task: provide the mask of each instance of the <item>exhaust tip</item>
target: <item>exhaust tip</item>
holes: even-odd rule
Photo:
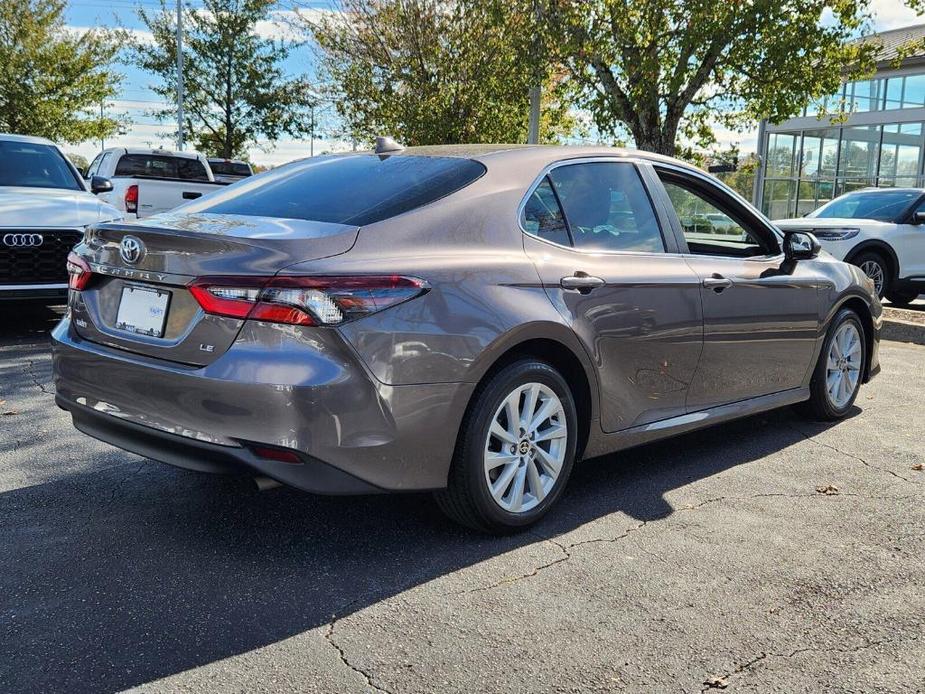
[[[253,480],[258,490],[262,492],[270,490],[282,486],[282,484],[276,480],[265,476],[255,476]]]

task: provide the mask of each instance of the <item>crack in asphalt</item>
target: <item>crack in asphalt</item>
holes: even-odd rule
[[[892,475],[892,476],[909,483],[916,484],[915,481],[898,473],[889,469],[880,467],[872,464],[863,458],[843,450],[835,446],[819,440],[813,435],[809,434],[796,425],[791,424],[790,426],[807,440],[815,444],[829,449],[861,463],[869,468]]]
[[[868,495],[848,492],[840,492],[830,495],[822,494],[818,492],[806,493],[776,493],[772,492],[741,496],[722,496],[710,498],[695,504],[672,510],[660,516],[644,520],[613,537],[592,538],[567,544],[534,532],[526,533],[542,541],[550,543],[560,550],[563,556],[535,567],[527,573],[503,578],[490,584],[461,591],[449,592],[444,595],[457,596],[486,591],[519,582],[533,577],[541,572],[570,560],[572,556],[572,549],[598,543],[616,543],[639,531],[651,523],[669,518],[679,513],[695,511],[712,504],[727,501],[740,501],[767,498],[808,499],[829,499],[841,497],[870,499],[875,500],[899,500],[919,498],[917,495],[903,496]],[[636,542],[636,546],[643,552],[649,553]]]
[[[750,669],[758,663],[770,658],[790,659],[797,655],[809,652],[828,653],[856,653],[879,645],[892,644],[900,639],[881,639],[879,640],[869,641],[857,646],[846,648],[814,646],[807,646],[794,649],[789,652],[780,653],[763,651],[752,659],[735,667],[732,671],[719,677],[711,678],[705,682],[700,694],[705,694],[711,690],[728,687],[728,680]],[[726,682],[722,686],[710,682],[720,680]],[[918,640],[915,636],[910,640]]]
[[[365,670],[351,663],[346,653],[345,649],[336,642],[333,637],[335,625],[341,618],[335,613],[331,618],[327,625],[324,635],[325,640],[336,650],[343,665],[360,676],[365,680],[367,686],[375,691],[387,694],[392,694],[389,690],[377,684],[373,681],[372,675]],[[353,605],[357,604],[358,600],[353,600],[341,609],[341,613],[349,610]]]
[[[47,395],[54,395],[51,391],[47,390],[43,382],[42,383],[35,372],[35,360],[27,360],[26,372],[29,376],[35,386],[43,393]]]

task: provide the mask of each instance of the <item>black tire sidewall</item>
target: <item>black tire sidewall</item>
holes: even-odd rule
[[[573,396],[565,379],[550,365],[542,361],[530,359],[516,362],[498,372],[486,385],[478,396],[468,419],[461,459],[457,462],[466,467],[465,481],[470,495],[480,515],[495,529],[505,528],[516,529],[530,525],[542,517],[561,495],[566,485],[574,463],[578,435],[577,414]],[[536,382],[550,387],[560,399],[564,410],[568,429],[565,460],[554,487],[541,503],[529,511],[518,513],[512,513],[500,508],[491,496],[484,474],[484,448],[490,426],[496,411],[503,401],[516,387],[531,382]]]
[[[815,401],[814,405],[818,413],[829,419],[838,419],[845,416],[853,407],[863,381],[863,371],[866,365],[867,355],[867,337],[862,323],[856,313],[849,309],[841,309],[834,318],[827,333],[817,364],[813,380],[812,397]],[[827,358],[834,337],[840,327],[847,322],[852,322],[857,329],[861,340],[861,375],[850,399],[843,407],[837,408],[829,400],[826,383]]]

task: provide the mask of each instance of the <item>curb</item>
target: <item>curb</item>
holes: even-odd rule
[[[904,315],[912,312],[899,309],[895,309],[884,307],[881,340],[904,342],[925,345],[925,323],[906,320]],[[920,312],[916,318],[921,315]]]

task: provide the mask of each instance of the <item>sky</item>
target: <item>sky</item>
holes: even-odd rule
[[[159,124],[149,113],[162,103],[150,88],[156,78],[130,65],[120,65],[118,69],[124,76],[119,97],[104,106],[114,113],[126,113],[133,122],[126,133],[106,141],[106,146],[159,147],[171,148],[175,144],[167,135],[176,129],[170,124]],[[159,0],[70,0],[65,19],[69,27],[79,30],[95,26],[113,27],[120,26],[143,36],[144,28],[136,13],[137,6],[154,11],[160,6]],[[286,138],[274,143],[263,142],[250,149],[248,155],[252,162],[263,165],[278,165],[310,154],[310,141]],[[275,38],[293,38],[291,26],[286,21],[294,11],[315,12],[332,7],[334,0],[282,0],[274,21],[262,23],[257,29],[260,35]],[[925,18],[906,7],[902,0],[871,0],[875,31],[881,31],[923,22]],[[717,128],[715,132],[720,145],[738,145],[743,153],[755,151],[757,131],[743,133]],[[296,48],[283,66],[290,75],[312,74],[312,55],[310,47]],[[66,147],[67,151],[81,154],[90,160],[101,150],[100,142],[87,142],[80,145]],[[315,137],[314,152],[347,148],[347,143]],[[201,4],[201,0],[191,0],[193,7]]]

